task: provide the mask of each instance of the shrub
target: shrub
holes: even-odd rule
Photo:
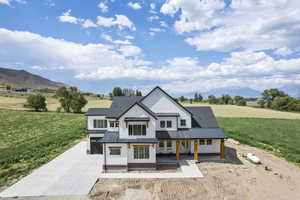
[[[24,105],[25,107],[34,109],[36,111],[47,111],[46,103],[46,99],[43,95],[39,94],[32,94],[28,96],[27,100],[27,104]]]

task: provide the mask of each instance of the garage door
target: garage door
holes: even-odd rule
[[[91,154],[103,154],[103,147],[102,143],[98,142],[100,141],[98,140],[102,138],[90,138],[91,150]]]

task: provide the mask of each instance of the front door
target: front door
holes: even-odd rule
[[[182,141],[180,147],[180,153],[190,153],[190,141]]]

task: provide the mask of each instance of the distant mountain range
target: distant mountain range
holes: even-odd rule
[[[220,96],[224,94],[228,94],[232,96],[236,96],[251,97],[260,97],[261,93],[262,92],[253,89],[247,88],[235,87],[233,87],[228,88],[223,88],[213,89],[207,92],[204,92],[202,95],[206,97],[210,95]]]
[[[237,96],[250,97],[254,97],[258,98],[262,96],[261,95],[262,91],[260,91],[245,87],[230,87],[228,88],[223,88],[213,89],[206,92],[204,92],[198,91],[202,94],[201,95],[207,98],[209,95],[220,96],[224,94],[228,94],[231,96]],[[278,89],[283,91],[291,96],[296,97],[296,98],[300,97],[300,85],[294,84],[292,85],[286,85],[282,87],[278,88]],[[183,94],[178,95],[178,96],[183,95],[189,97],[194,97],[194,91],[193,93]],[[271,88],[267,88],[265,89],[269,89]]]
[[[45,78],[28,72],[24,70],[19,70],[3,68],[0,68],[0,84],[9,85],[13,87],[32,88],[36,89],[39,88],[54,88],[52,89],[58,88],[62,86],[65,86],[65,84],[59,82],[55,82]]]

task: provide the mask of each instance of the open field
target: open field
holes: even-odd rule
[[[246,106],[224,105],[213,105],[202,103],[195,103],[191,104],[187,103],[183,103],[184,106],[210,106],[213,110],[216,116],[221,117],[229,117],[246,118],[250,117],[251,118],[268,118],[291,119],[300,119],[300,113],[284,112],[267,109],[263,109]],[[25,110],[23,106],[26,102],[27,95],[13,94],[8,95],[0,92],[0,108],[12,109]],[[102,108],[108,107],[111,105],[111,101],[106,99],[101,99],[97,97],[93,96],[86,96],[87,101],[88,99],[88,104],[83,108],[83,112],[87,111],[87,109],[95,107]],[[47,99],[47,106],[49,111],[55,111],[60,105],[58,99],[52,97],[53,94],[49,95],[50,94],[46,95]]]
[[[7,94],[2,93],[2,97],[0,94],[0,108],[10,109],[25,110],[24,105],[26,103],[26,99],[28,95],[29,94],[22,94],[24,95],[18,94]],[[86,96],[87,101],[88,99],[88,103],[83,109],[84,113],[88,108],[95,107],[108,107],[112,104],[110,100],[102,99],[92,96]],[[60,105],[58,99],[52,97],[53,93],[52,95],[46,94],[47,107],[49,111],[56,111],[56,110]]]
[[[253,146],[273,151],[274,153],[284,157],[285,158],[290,161],[300,164],[300,120],[274,119],[243,118],[218,118],[218,122],[220,126],[224,129],[225,133],[230,137],[235,139],[243,143]]]
[[[201,103],[197,103],[189,104],[185,103],[182,105],[187,106],[210,106],[213,110],[216,116],[221,117],[227,117],[248,118],[268,118],[289,119],[300,119],[300,113],[286,112],[279,111],[268,109],[257,108],[248,106],[225,105],[213,105]]]
[[[27,174],[34,169],[47,162],[66,150],[75,143],[75,141],[84,137],[83,133],[85,121],[83,115],[58,113],[43,113],[24,111],[19,111],[0,109],[0,180],[0,186],[10,183],[15,179]]]
[[[244,145],[238,145],[226,142],[225,154],[226,162],[202,162],[198,165],[205,178],[181,179],[109,179],[99,180],[90,193],[91,200],[110,200],[114,199],[131,200],[139,200],[137,199],[149,200],[153,199],[160,200],[192,200],[196,199],[215,200],[223,199],[232,200],[250,200],[273,199],[285,200],[294,199],[300,199],[300,169],[292,164],[267,152],[251,147]],[[262,165],[256,165],[251,163],[242,156],[251,151],[260,157],[263,163]],[[266,165],[269,170],[265,170]]]

